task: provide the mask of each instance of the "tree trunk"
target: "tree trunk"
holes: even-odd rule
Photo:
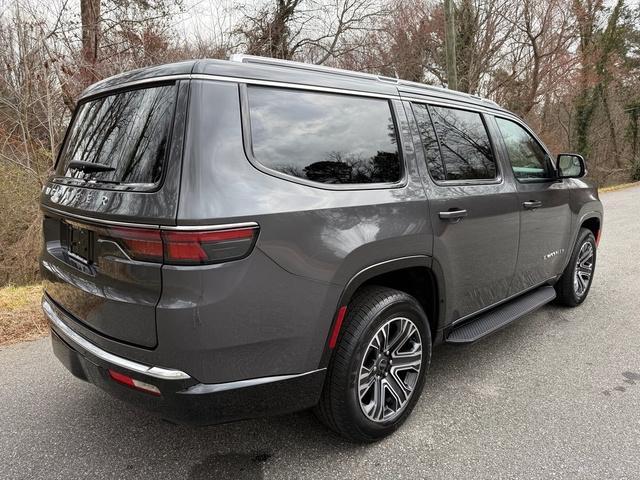
[[[82,84],[86,85],[95,82],[98,78],[95,67],[97,63],[100,34],[100,0],[81,0],[80,3],[81,12],[82,64],[80,71]]]
[[[455,16],[453,0],[445,0],[444,3],[445,25],[445,41],[446,51],[447,77],[448,88],[454,90],[458,90],[456,59],[456,43],[455,39],[456,35],[455,24]]]

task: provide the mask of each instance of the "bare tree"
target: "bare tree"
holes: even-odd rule
[[[255,8],[240,7],[241,20],[234,32],[247,53],[277,58],[305,60],[320,64],[352,51],[360,46],[365,36],[358,34],[375,27],[373,23],[385,13],[375,0],[335,0],[331,2],[312,0],[276,0]]]
[[[570,74],[575,67],[575,56],[570,53],[575,35],[574,20],[564,0],[522,0],[516,15],[509,18],[513,34],[508,45],[508,54],[501,70],[495,79],[491,92],[495,94],[510,108],[525,118],[540,101],[542,97],[547,97],[557,83],[562,81],[562,77]]]

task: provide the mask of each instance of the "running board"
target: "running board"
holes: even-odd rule
[[[463,344],[472,343],[487,335],[500,329],[521,317],[537,309],[550,302],[556,298],[556,293],[554,287],[550,286],[543,286],[506,303],[490,310],[453,329],[446,338],[446,343]]]

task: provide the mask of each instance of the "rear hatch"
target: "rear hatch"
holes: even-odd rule
[[[161,294],[161,262],[153,261],[162,253],[158,226],[175,224],[177,209],[188,82],[145,83],[143,88],[102,91],[80,101],[74,115],[58,159],[55,173],[42,192],[44,243],[41,262],[46,294],[62,309],[85,327],[100,335],[129,344],[151,348],[157,344],[155,309]]]

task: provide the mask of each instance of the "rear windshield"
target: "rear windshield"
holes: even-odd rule
[[[166,85],[123,92],[84,102],[79,106],[62,151],[56,171],[57,176],[66,178],[73,182],[93,182],[116,185],[152,186],[161,181],[170,135],[176,95],[176,85]],[[99,164],[100,170],[79,162]]]

